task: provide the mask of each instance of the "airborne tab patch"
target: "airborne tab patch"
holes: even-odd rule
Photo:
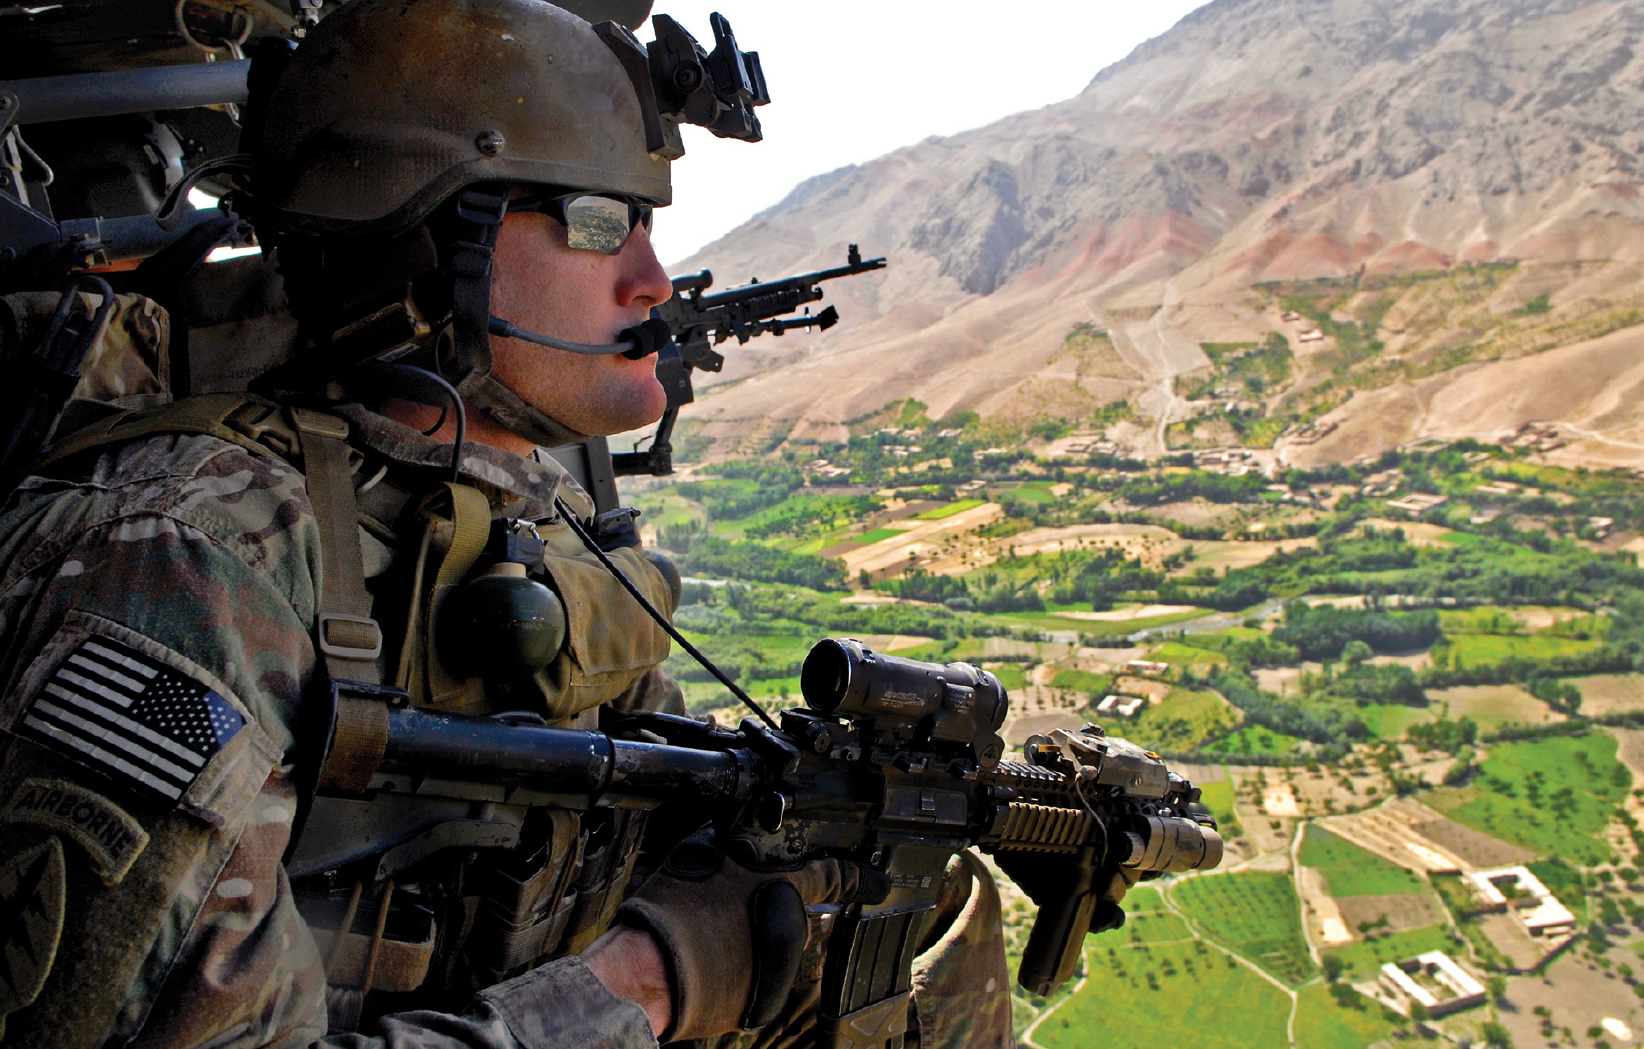
[[[108,799],[79,785],[60,780],[28,778],[21,783],[0,810],[0,822],[26,823],[65,833],[85,849],[105,882],[112,885],[121,881],[149,842],[149,835],[135,819]]]
[[[91,636],[79,644],[40,689],[21,724],[21,733],[124,784],[172,803],[179,801],[211,758],[245,726],[244,718],[212,688],[145,654],[105,636]]]

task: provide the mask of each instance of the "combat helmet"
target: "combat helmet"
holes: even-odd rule
[[[718,135],[757,141],[761,131],[751,109],[768,101],[757,55],[740,51],[727,23],[714,15],[715,49],[711,54],[666,15],[652,19],[659,38],[646,47],[618,21],[594,23],[542,0],[356,0],[318,24],[294,50],[259,55],[253,67],[253,102],[247,128],[253,159],[253,215],[261,240],[273,246],[309,346],[278,379],[329,377],[371,358],[412,358],[445,374],[470,399],[510,429],[542,444],[580,438],[529,406],[490,376],[489,311],[491,252],[512,185],[607,194],[654,207],[670,203],[669,163],[683,153],[678,124],[701,123]]]

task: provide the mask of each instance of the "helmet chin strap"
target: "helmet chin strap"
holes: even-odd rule
[[[499,337],[520,339],[531,343],[585,355],[608,355],[621,354],[630,359],[638,360],[657,352],[672,336],[667,323],[659,318],[652,317],[619,333],[618,341],[605,344],[593,344],[568,341],[521,328],[492,314],[488,322],[488,332]]]
[[[510,389],[490,376],[471,373],[458,385],[462,395],[487,416],[509,431],[542,447],[552,447],[589,441],[592,436],[566,426],[527,403]]]

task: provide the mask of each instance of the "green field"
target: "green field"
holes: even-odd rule
[[[1199,784],[1201,795],[1201,801],[1210,811],[1217,821],[1220,832],[1224,838],[1231,840],[1239,838],[1244,832],[1236,812],[1234,794],[1231,781],[1223,780]]]
[[[1191,1046],[1195,1049],[1240,1049],[1285,1045],[1289,1000],[1276,987],[1220,951],[1201,942],[1147,946],[1104,945],[1105,937],[1095,939],[1086,953],[1089,982],[1036,1029],[1033,1040],[1047,1049],[1158,1049],[1162,1046]]]
[[[1149,659],[1178,666],[1187,666],[1195,664],[1226,664],[1229,660],[1222,652],[1192,646],[1178,642],[1172,641],[1161,645],[1150,653]]]
[[[1352,1004],[1346,1006],[1338,1005],[1327,987],[1316,985],[1304,988],[1299,992],[1294,1032],[1298,1049],[1358,1049],[1387,1040],[1401,1025],[1392,1020],[1381,1005],[1355,992],[1346,1000]]]
[[[1614,852],[1601,838],[1615,808],[1631,786],[1632,776],[1616,758],[1617,741],[1606,733],[1594,731],[1580,737],[1561,737],[1490,745],[1477,777],[1467,787],[1433,791],[1428,804],[1457,820],[1538,853],[1592,865],[1611,861]]]
[[[1077,670],[1061,670],[1056,673],[1051,683],[1052,687],[1092,694],[1105,694],[1112,684],[1112,676]]]
[[[925,511],[915,516],[916,520],[940,520],[973,508],[984,505],[985,500],[977,499],[964,499]]]
[[[1398,704],[1370,704],[1357,709],[1356,713],[1373,735],[1382,740],[1395,741],[1403,738],[1411,726],[1437,720],[1438,714],[1434,709],[1414,707]]]
[[[1224,828],[1229,823],[1237,823],[1232,784],[1228,779],[1199,784],[1201,792],[1201,801]]]
[[[1427,893],[1427,888],[1424,882],[1414,874],[1316,825],[1308,825],[1299,853],[1300,862],[1305,866],[1320,870],[1327,880],[1331,894],[1336,897],[1373,896]]]
[[[1450,660],[1460,660],[1462,666],[1474,666],[1500,662],[1512,657],[1542,660],[1583,651],[1597,646],[1600,642],[1593,640],[1580,640],[1546,634],[1527,636],[1491,634],[1456,634],[1450,636]]]
[[[1372,979],[1382,964],[1408,958],[1433,950],[1443,950],[1454,955],[1457,949],[1450,938],[1448,926],[1434,925],[1407,931],[1383,934],[1367,940],[1359,940],[1344,946],[1325,950],[1322,954],[1340,958],[1346,965],[1343,978],[1351,980]]]
[[[1606,617],[1580,613],[1578,609],[1556,606],[1505,606],[1492,604],[1463,609],[1440,610],[1440,623],[1445,633],[1520,634],[1535,633],[1573,637],[1581,633],[1602,634],[1608,630],[1611,621]],[[1534,631],[1529,629],[1527,619],[1533,615],[1543,615],[1548,613],[1561,617],[1562,621],[1552,626]]]
[[[1020,690],[1026,687],[1026,678],[1020,665],[1012,663],[1002,665],[991,671],[998,679],[1007,692]]]
[[[1155,884],[1140,884],[1129,890],[1124,901],[1127,912],[1162,912],[1167,910],[1161,893]]]
[[[1302,743],[1301,739],[1273,731],[1263,726],[1246,726],[1203,748],[1203,753],[1238,755],[1249,754],[1286,753]]]
[[[875,543],[905,534],[906,529],[894,529],[881,527],[851,538],[851,541],[867,544]]]
[[[1003,490],[1001,494],[1003,498],[1010,498],[1042,504],[1049,504],[1055,502],[1056,498],[1050,490],[1049,484],[1030,482]]]
[[[1173,891],[1173,899],[1204,932],[1292,986],[1302,983],[1316,971],[1305,946],[1296,894],[1289,874],[1262,872],[1248,872],[1191,878]]]
[[[1115,733],[1154,749],[1173,751],[1188,751],[1238,724],[1243,716],[1215,692],[1174,689],[1161,703],[1146,705],[1133,723],[1110,726]]]
[[[1139,630],[1156,628],[1196,618],[1206,613],[1201,608],[1189,611],[1129,620],[1109,620],[1097,621],[1076,619],[1045,612],[1023,612],[1001,613],[996,618],[1003,623],[1043,631],[1074,631],[1095,636],[1129,634]]]
[[[1137,906],[1127,897],[1124,906],[1127,913],[1126,924],[1113,935],[1132,943],[1186,940],[1192,938],[1191,930],[1180,916],[1167,911],[1143,911],[1133,908]]]

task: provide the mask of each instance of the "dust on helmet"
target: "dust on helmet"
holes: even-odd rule
[[[542,0],[357,0],[324,20],[301,45],[273,88],[263,120],[255,175],[259,210],[273,211],[288,228],[390,233],[410,228],[463,186],[486,182],[549,185],[616,193],[659,205],[671,202],[668,160],[648,148],[640,97],[624,63],[592,24]]]

